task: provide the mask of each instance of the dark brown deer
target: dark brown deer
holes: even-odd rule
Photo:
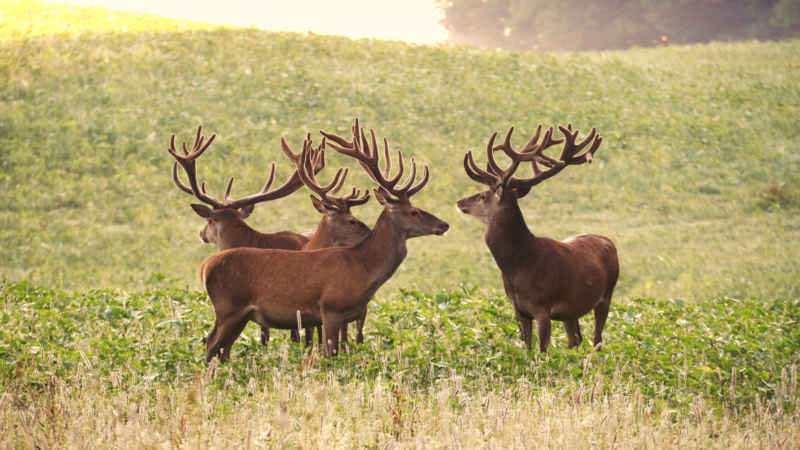
[[[227,250],[210,256],[201,267],[201,277],[215,309],[215,331],[207,342],[207,361],[218,355],[223,362],[229,358],[232,346],[249,320],[270,328],[294,328],[298,311],[303,323],[322,324],[325,355],[337,355],[339,333],[344,323],[361,318],[368,302],[379,287],[390,278],[406,256],[406,239],[432,234],[443,235],[450,226],[434,216],[411,205],[410,197],[420,191],[428,181],[428,170],[426,166],[423,179],[415,185],[416,164],[412,161],[410,178],[400,187],[395,186],[403,171],[388,181],[379,170],[379,153],[375,145],[370,149],[356,120],[353,130],[353,142],[348,142],[338,136],[322,133],[334,142],[336,150],[357,159],[379,185],[374,194],[384,208],[369,237],[354,246],[331,248],[302,252],[273,249],[239,248]],[[388,143],[385,152],[388,160]]]
[[[570,348],[579,345],[582,341],[578,318],[594,309],[595,326],[594,343],[596,348],[602,343],[602,331],[606,321],[614,288],[618,278],[619,268],[616,248],[610,238],[590,234],[580,235],[561,241],[534,236],[526,225],[517,200],[526,195],[533,186],[555,175],[568,166],[590,162],[602,141],[594,128],[582,142],[575,143],[579,131],[559,126],[564,139],[552,139],[553,127],[546,131],[541,143],[537,142],[542,130],[541,124],[533,137],[521,151],[515,151],[510,144],[513,127],[508,131],[503,145],[493,146],[497,133],[492,134],[487,146],[488,167],[483,171],[476,165],[470,151],[464,157],[464,168],[471,179],[489,186],[489,190],[460,200],[456,203],[462,212],[474,216],[487,225],[485,240],[502,274],[505,290],[514,308],[522,339],[528,349],[532,348],[532,319],[537,321],[540,351],[545,353],[550,341],[551,319],[564,322]],[[513,176],[520,163],[527,161],[532,163],[533,177],[520,179]],[[493,153],[501,149],[511,160],[511,165],[504,170],[497,165]],[[564,142],[560,158],[553,159],[542,152],[549,147]],[[590,149],[581,154],[577,154],[591,143]]]
[[[233,178],[229,181],[224,203],[207,194],[204,183],[198,184],[196,172],[196,160],[213,142],[215,135],[211,136],[207,142],[201,134],[202,127],[198,127],[195,143],[190,152],[183,143],[183,157],[176,151],[174,143],[175,135],[171,137],[169,151],[176,160],[173,169],[173,180],[179,188],[211,206],[192,204],[194,210],[208,221],[201,233],[204,242],[217,244],[221,250],[239,247],[277,248],[297,250],[308,250],[336,246],[349,246],[359,242],[369,235],[370,229],[350,213],[350,207],[368,202],[368,193],[360,197],[355,190],[349,197],[341,198],[321,195],[323,199],[312,198],[313,205],[324,215],[312,237],[288,231],[273,233],[261,233],[248,226],[244,220],[252,211],[256,203],[284,197],[294,192],[305,184],[313,190],[319,187],[313,176],[324,167],[324,140],[317,149],[313,149],[309,134],[303,144],[306,156],[304,163],[308,166],[303,179],[297,169],[282,187],[270,193],[268,189],[274,178],[274,163],[268,181],[261,193],[237,200],[229,199]],[[301,163],[301,154],[295,154],[281,136],[281,147],[285,155],[298,167]],[[339,191],[345,180],[346,173],[340,171],[326,193]],[[189,180],[190,186],[186,186],[179,180],[177,167],[180,162]],[[262,328],[261,342],[265,345],[269,342],[269,328]],[[306,346],[310,345],[314,329],[309,327],[306,331]],[[293,329],[290,334],[293,341],[299,341],[297,330]]]

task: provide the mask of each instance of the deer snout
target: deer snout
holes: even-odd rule
[[[457,201],[457,208],[463,213],[468,213],[469,208],[466,201],[468,199],[461,199]]]
[[[450,225],[445,222],[440,222],[436,227],[434,233],[437,235],[441,235],[445,234],[448,230]]]

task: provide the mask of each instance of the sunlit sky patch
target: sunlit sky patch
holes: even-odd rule
[[[210,1],[166,0],[55,0],[59,3],[99,6],[117,10],[136,11],[174,18],[247,27],[251,26],[266,30],[306,32],[347,36],[353,38],[370,38],[395,40],[421,44],[434,44],[444,42],[448,34],[441,24],[442,12],[434,5],[433,0],[323,0],[257,1],[235,0]]]

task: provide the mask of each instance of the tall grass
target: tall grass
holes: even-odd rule
[[[277,369],[268,375],[268,383],[255,376],[241,398],[233,404],[228,390],[209,391],[206,386],[214,368],[197,374],[192,383],[159,386],[159,395],[142,397],[137,391],[110,391],[91,377],[80,376],[69,383],[57,379],[42,396],[34,401],[24,401],[7,392],[1,396],[0,420],[7,431],[0,436],[3,447],[58,448],[283,448],[287,447],[324,448],[666,448],[712,449],[795,448],[800,442],[800,420],[796,400],[790,412],[774,402],[762,402],[741,413],[715,412],[704,399],[696,399],[689,414],[655,407],[653,402],[637,394],[631,396],[596,390],[592,384],[581,385],[574,393],[547,388],[534,390],[525,381],[517,385],[464,391],[458,377],[447,378],[422,393],[378,377],[373,384],[357,383],[341,385],[332,379],[299,381]]]

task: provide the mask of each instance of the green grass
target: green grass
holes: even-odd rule
[[[40,425],[29,432],[22,425],[4,439],[19,444],[30,434],[34,444],[78,437],[80,424],[61,427],[62,421],[111,420],[114,427],[142,420],[135,427],[158,428],[183,414],[203,430],[209,422],[223,423],[237,416],[239,410],[254,411],[254,399],[264,395],[277,396],[248,430],[262,430],[288,398],[315,395],[318,400],[345,395],[354,408],[337,403],[334,418],[355,427],[355,443],[374,438],[362,430],[375,419],[372,399],[393,405],[380,441],[410,442],[417,414],[465,414],[469,405],[493,395],[499,409],[525,410],[554,395],[559,409],[598,404],[580,413],[581,421],[598,419],[593,415],[618,414],[633,405],[636,427],[661,416],[669,439],[687,439],[667,431],[689,416],[695,427],[701,416],[710,417],[714,436],[733,413],[739,426],[748,428],[756,442],[799,437],[788,430],[771,436],[744,420],[756,412],[773,424],[798,422],[797,368],[800,363],[800,300],[767,302],[722,298],[699,303],[636,298],[611,309],[602,352],[593,352],[589,343],[568,351],[564,332],[557,326],[549,355],[525,351],[504,296],[478,296],[473,288],[427,295],[411,290],[373,300],[364,342],[331,359],[289,341],[286,332],[274,333],[267,349],[259,343],[259,328],[250,324],[234,346],[231,362],[222,367],[203,363],[204,346],[200,341],[214,321],[204,293],[172,287],[169,281],[153,280],[154,289],[138,292],[114,290],[66,291],[38,288],[26,283],[2,285],[0,292],[0,387],[8,395],[10,408],[0,418],[12,424],[31,414]],[[300,414],[295,404],[290,415],[297,428],[275,427],[275,439],[288,436],[293,428],[306,437],[320,422],[320,412]],[[83,414],[50,415],[54,409],[68,411],[88,408],[102,412]],[[583,319],[584,335],[591,335],[590,318]],[[196,412],[199,398],[215,399]],[[119,442],[126,447],[142,440],[141,436]],[[77,408],[85,395],[97,400]],[[445,394],[445,404],[427,404]],[[143,419],[137,412],[144,404],[149,412]],[[166,428],[185,431],[186,423]],[[486,406],[476,412],[486,421]],[[746,445],[740,436],[734,439],[737,446]],[[638,442],[629,436],[622,445]]]
[[[726,298],[694,304],[675,300],[633,299],[612,309],[602,351],[593,353],[589,338],[577,349],[567,350],[565,334],[559,325],[554,330],[554,346],[546,356],[525,351],[506,299],[500,296],[481,297],[473,289],[431,294],[405,290],[390,297],[378,297],[371,305],[365,343],[334,359],[322,359],[288,340],[288,332],[278,332],[266,349],[260,344],[258,327],[250,324],[235,345],[231,363],[225,367],[224,375],[214,379],[217,389],[227,389],[231,381],[243,388],[252,376],[263,380],[275,366],[290,377],[322,379],[332,375],[346,383],[370,383],[378,377],[419,391],[457,375],[468,389],[497,384],[512,384],[523,379],[537,388],[572,389],[578,383],[604,378],[632,393],[637,390],[663,407],[687,409],[696,398],[703,397],[718,407],[747,408],[757,399],[790,401],[796,393],[791,382],[800,361],[800,300],[783,300],[767,303]],[[116,290],[66,291],[43,289],[22,283],[2,286],[0,344],[0,384],[31,393],[42,391],[54,379],[72,379],[79,371],[107,381],[109,389],[128,390],[144,380],[165,384],[190,382],[196,372],[205,370],[203,337],[209,331],[214,319],[203,293],[168,286],[134,293]],[[593,323],[589,317],[583,319],[583,334],[591,336]],[[257,367],[261,377],[245,369]]]
[[[482,188],[465,176],[460,162],[466,149],[481,150],[492,131],[516,125],[518,146],[537,124],[572,123],[584,131],[595,125],[605,137],[595,165],[573,168],[542,185],[521,202],[530,227],[537,234],[561,239],[583,231],[610,235],[619,246],[622,268],[617,297],[680,298],[693,301],[719,297],[796,297],[798,293],[800,232],[798,228],[798,110],[800,103],[800,42],[741,43],[583,54],[522,53],[428,46],[184,24],[173,31],[169,22],[136,15],[123,16],[136,32],[121,32],[120,25],[94,25],[61,34],[46,34],[79,15],[87,24],[110,22],[102,10],[34,4],[27,16],[12,5],[4,6],[0,66],[4,82],[0,93],[0,277],[65,288],[108,287],[143,289],[153,273],[165,273],[199,289],[196,267],[213,249],[196,239],[203,222],[189,208],[190,199],[172,186],[167,141],[172,132],[188,140],[198,123],[219,137],[200,163],[200,174],[218,196],[228,176],[237,176],[234,195],[255,192],[265,177],[269,162],[277,161],[279,178],[290,170],[277,148],[280,134],[298,147],[303,134],[321,129],[346,134],[355,115],[401,150],[432,166],[432,182],[414,201],[451,223],[452,231],[444,238],[426,237],[411,242],[409,256],[386,288],[453,289],[461,283],[476,284],[487,293],[501,288],[499,274],[482,240],[483,226],[455,211],[455,201]],[[261,231],[313,228],[319,218],[304,193],[258,207],[250,222]],[[374,201],[355,212],[371,225],[380,208]],[[49,19],[35,32],[25,32],[22,24],[38,13]],[[357,166],[333,154],[329,166]],[[370,186],[365,176],[357,172],[351,182],[362,187]],[[768,194],[773,182],[785,195]]]

